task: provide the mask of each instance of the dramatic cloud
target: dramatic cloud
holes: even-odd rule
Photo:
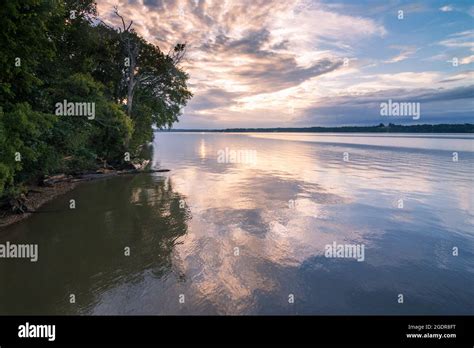
[[[364,100],[380,93],[401,90],[413,95],[424,89],[454,89],[470,85],[469,67],[472,62],[473,32],[468,25],[445,25],[447,32],[441,32],[428,41],[432,30],[439,27],[439,22],[430,27],[420,20],[420,30],[410,29],[411,23],[396,19],[398,10],[403,9],[408,17],[438,13],[442,22],[443,13],[459,7],[455,4],[431,7],[425,3],[401,2],[388,2],[383,5],[325,2],[313,0],[237,0],[233,1],[211,0],[102,0],[98,2],[99,14],[106,22],[118,26],[121,21],[112,14],[113,6],[117,5],[123,17],[134,20],[134,28],[147,39],[166,51],[180,41],[188,44],[188,55],[183,67],[191,74],[190,86],[195,96],[184,110],[178,128],[204,128],[285,126],[310,122],[326,124],[345,113],[344,118],[349,123],[358,123],[362,119],[349,107],[358,103],[345,103],[339,108],[327,101]],[[459,56],[459,66],[454,69],[446,60]],[[446,94],[437,93],[437,98],[443,98]],[[443,104],[448,114],[450,105]],[[320,117],[323,110],[327,117]]]

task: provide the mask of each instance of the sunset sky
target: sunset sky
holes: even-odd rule
[[[474,122],[474,6],[472,1],[364,1],[264,0],[98,0],[99,16],[117,27],[119,23],[112,11],[115,4],[126,19],[134,19],[134,28],[148,40],[160,46],[166,52],[173,43],[186,42],[188,46],[187,59],[182,65],[190,75],[190,87],[194,95],[175,128],[286,127],[377,124],[381,123],[461,123]],[[380,117],[380,103],[389,99],[396,101],[419,102],[421,106],[421,116],[418,121],[407,117]],[[453,57],[458,59],[458,66],[453,66]],[[403,11],[403,19],[399,19],[399,11]]]

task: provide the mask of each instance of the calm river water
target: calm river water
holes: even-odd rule
[[[474,314],[474,217],[473,202],[474,137],[467,135],[345,135],[285,134],[155,133],[153,167],[171,169],[169,173],[144,174],[118,177],[83,184],[44,206],[30,218],[0,231],[0,242],[38,244],[39,258],[37,262],[21,259],[0,259],[0,314],[418,314]],[[335,244],[364,246],[363,260],[349,257],[327,257],[326,248]],[[69,209],[69,199],[76,200],[76,209]],[[72,293],[76,303],[70,303]]]

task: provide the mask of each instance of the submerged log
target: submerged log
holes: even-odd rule
[[[144,170],[140,169],[125,169],[127,170],[114,171],[110,171],[106,173],[91,173],[85,174],[71,180],[73,182],[87,181],[90,180],[106,178],[119,175],[136,174],[142,174],[162,172],[168,172],[171,170],[167,169],[148,169]]]
[[[169,172],[169,169],[145,169],[150,161],[146,160],[141,163],[131,163],[126,169],[118,170],[113,170],[101,168],[93,172],[90,172],[75,176],[68,175],[64,174],[65,173],[46,177],[42,182],[43,185],[50,187],[52,187],[56,184],[63,182],[77,182],[86,181],[105,178],[111,177],[119,175],[131,174]],[[20,207],[17,208],[20,210]]]
[[[164,172],[168,172],[171,170],[167,169],[148,169],[146,170],[139,170],[133,172],[136,173],[134,172],[138,173],[149,173]]]

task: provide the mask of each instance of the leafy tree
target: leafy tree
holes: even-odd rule
[[[93,0],[10,0],[0,6],[0,20],[2,24],[0,35],[0,159],[0,198],[16,194],[22,185],[40,181],[44,176],[62,172],[75,173],[94,169],[103,164],[122,165],[125,151],[138,155],[141,145],[153,139],[153,127],[162,128],[169,127],[177,121],[182,108],[192,96],[187,87],[188,75],[178,66],[186,51],[186,45],[178,44],[169,54],[164,54],[159,47],[147,42],[132,29],[132,20],[127,27],[124,20],[122,29],[113,28],[98,20],[96,5]],[[92,103],[95,107],[95,118],[55,115],[55,106],[65,100],[69,102]]]

